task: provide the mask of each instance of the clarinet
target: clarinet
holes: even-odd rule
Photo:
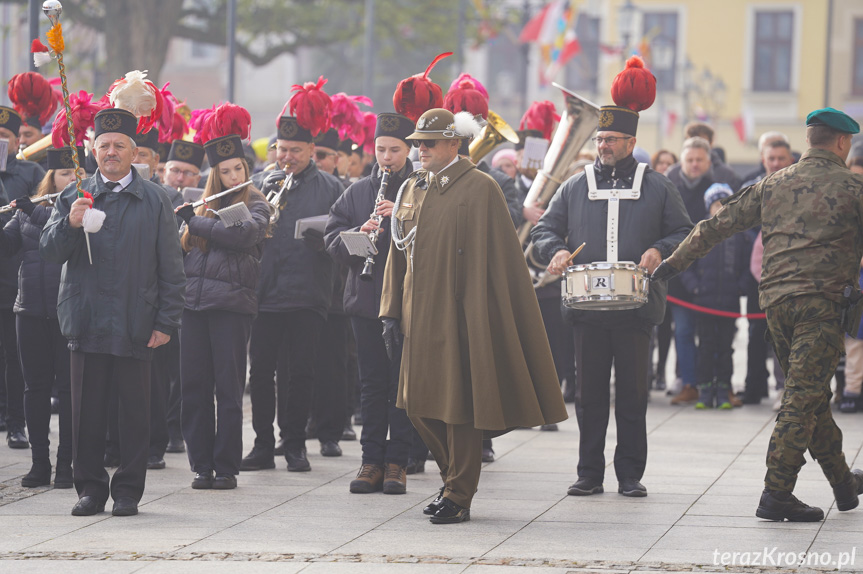
[[[385,195],[388,187],[390,175],[392,170],[388,167],[381,168],[382,174],[380,187],[374,203],[373,210],[370,219],[380,225],[383,217],[377,214],[377,205],[385,199]],[[370,254],[366,257],[363,269],[360,275],[360,279],[364,281],[371,281],[373,278],[372,273],[374,262],[374,254]],[[368,233],[371,243],[376,244],[377,238],[380,228],[379,227]]]

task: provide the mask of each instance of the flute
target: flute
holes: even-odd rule
[[[202,199],[191,204],[192,208],[196,208],[206,204],[212,201],[235,192],[251,184],[253,180],[249,180],[245,182],[229,189],[208,197]],[[176,212],[183,207],[182,205],[175,209]]]
[[[38,203],[52,200],[59,196],[62,192],[57,192],[59,193],[50,194],[38,197],[31,197],[30,200],[33,203]],[[7,213],[16,209],[11,203],[5,206],[0,207],[0,214]]]

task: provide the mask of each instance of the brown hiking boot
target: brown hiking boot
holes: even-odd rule
[[[350,484],[350,493],[371,493],[381,490],[384,477],[384,470],[382,465],[363,464],[360,469],[356,478]]]
[[[699,393],[695,386],[691,385],[684,385],[680,393],[670,400],[672,405],[676,405],[694,402],[698,400],[699,396]]]
[[[406,467],[393,463],[386,463],[385,477],[383,483],[383,494],[404,494],[406,491]]]

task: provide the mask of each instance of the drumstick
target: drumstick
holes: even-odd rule
[[[578,254],[585,246],[587,242],[583,242],[572,254],[566,261],[565,264],[566,267],[570,266],[574,259]]]

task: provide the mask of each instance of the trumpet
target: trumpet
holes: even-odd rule
[[[191,204],[191,208],[196,208],[207,204],[212,201],[228,195],[246,187],[252,183],[252,179],[248,181],[208,197],[203,198]],[[182,205],[175,209],[175,213],[183,207]]]
[[[47,201],[51,201],[58,197],[63,192],[56,192],[58,193],[44,195],[39,197],[31,197],[30,200],[33,203],[39,203]],[[0,207],[0,214],[8,213],[16,209],[16,207],[13,207],[11,203],[5,206]]]
[[[50,148],[52,144],[52,135],[48,134],[43,137],[34,143],[18,151],[16,157],[20,160],[26,160],[38,162],[46,157],[48,148]]]
[[[286,176],[278,190],[273,190],[267,193],[266,199],[270,205],[271,216],[270,219],[270,223],[275,224],[279,219],[284,193],[291,190],[293,186],[293,173],[286,172]],[[286,164],[285,169],[286,170],[290,168],[290,164]]]
[[[382,167],[382,172],[380,188],[375,201],[370,219],[380,224],[383,217],[377,213],[377,206],[379,202],[383,201],[387,190],[392,169],[388,167]],[[360,275],[360,279],[364,281],[373,281],[372,271],[374,263],[374,254],[369,253],[366,257],[363,269]],[[372,244],[376,244],[377,237],[381,228],[379,227],[369,232],[369,238]]]

